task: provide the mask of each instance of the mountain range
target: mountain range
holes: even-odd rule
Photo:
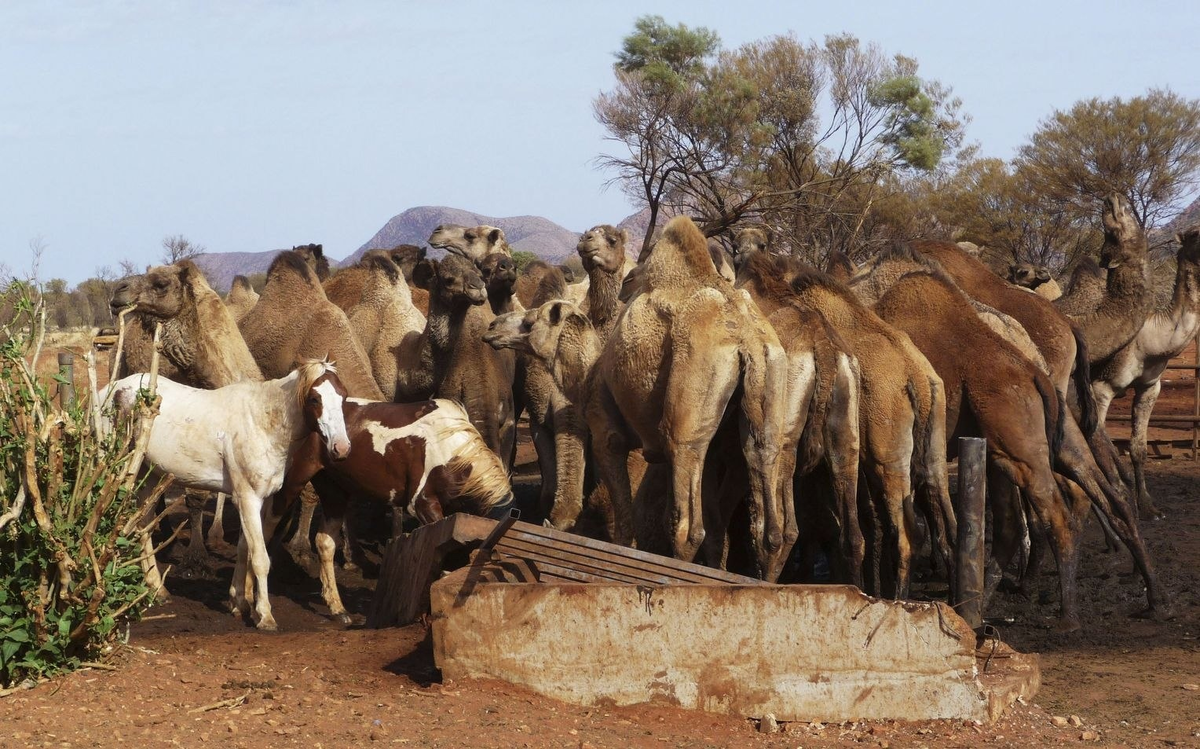
[[[332,267],[351,265],[371,248],[390,248],[400,244],[424,245],[434,229],[441,224],[456,224],[464,226],[490,225],[501,228],[513,249],[530,252],[549,262],[558,263],[573,255],[580,235],[584,229],[571,230],[541,216],[492,217],[456,208],[440,206],[422,206],[409,209],[391,218],[369,239],[345,259],[338,260],[327,255]],[[280,249],[258,252],[209,252],[194,258],[213,287],[223,292],[230,287],[234,276],[264,273]],[[625,218],[618,226],[630,230],[630,253],[635,257],[648,223],[648,211],[640,211]],[[431,249],[430,257],[439,257],[443,252]]]

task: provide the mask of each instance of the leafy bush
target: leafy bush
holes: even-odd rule
[[[146,583],[159,578],[144,573],[148,535],[158,518],[145,523],[144,511],[166,486],[157,486],[144,503],[139,499],[138,475],[157,401],[147,390],[127,416],[101,412],[100,404],[86,396],[63,410],[53,402],[47,384],[35,375],[45,335],[46,315],[39,290],[31,284],[11,280],[0,294],[11,312],[0,326],[0,687],[70,668],[95,657],[116,638],[121,622],[137,616],[157,591]],[[89,379],[95,390],[94,358],[88,357]]]

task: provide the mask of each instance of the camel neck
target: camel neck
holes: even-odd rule
[[[1179,259],[1171,304],[1168,310],[1161,310],[1153,315],[1153,319],[1161,334],[1153,337],[1159,345],[1154,347],[1162,350],[1149,352],[1161,355],[1175,355],[1194,339],[1200,327],[1200,264]]]
[[[615,319],[620,307],[619,296],[623,279],[619,270],[610,273],[594,265],[589,271],[589,287],[587,291],[588,305],[588,316],[597,332],[606,337],[609,328]]]

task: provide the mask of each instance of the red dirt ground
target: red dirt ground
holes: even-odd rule
[[[285,561],[272,569],[271,592],[280,634],[262,634],[222,610],[232,565],[220,557],[214,576],[191,580],[168,578],[174,597],[131,628],[128,645],[118,646],[106,662],[116,669],[88,669],[0,698],[0,746],[199,746],[216,742],[232,747],[286,746],[339,747],[366,744],[447,747],[783,747],[874,746],[878,747],[1037,746],[1083,743],[1106,746],[1200,746],[1200,509],[1196,502],[1200,466],[1180,449],[1172,459],[1151,460],[1148,484],[1167,520],[1142,524],[1144,533],[1173,606],[1173,619],[1150,622],[1128,616],[1144,605],[1143,591],[1127,554],[1108,554],[1094,522],[1089,529],[1080,576],[1081,611],[1087,630],[1060,636],[1048,628],[1057,605],[1056,576],[1046,573],[1038,582],[1038,603],[999,595],[988,616],[1013,618],[1000,632],[1018,650],[1042,653],[1043,688],[1030,705],[1017,705],[993,726],[955,722],[816,724],[784,724],[781,734],[760,734],[752,721],[656,706],[585,708],[554,701],[506,684],[488,681],[444,683],[434,667],[425,626],[365,631],[360,612],[348,629],[327,619],[316,582]],[[351,612],[365,611],[374,581],[346,574],[342,593]],[[1190,375],[1185,388],[1166,387],[1161,404],[1191,411]],[[1079,719],[1056,728],[1054,716]]]

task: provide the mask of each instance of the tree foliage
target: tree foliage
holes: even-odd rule
[[[885,55],[881,49],[845,34],[806,44],[789,35],[754,41],[735,50],[721,50],[715,31],[668,25],[659,16],[639,19],[617,55],[615,87],[594,100],[594,113],[618,148],[598,160],[631,197],[650,208],[650,225],[642,245],[648,243],[663,213],[688,213],[701,219],[711,236],[748,217],[772,223],[800,251],[844,249],[863,239],[862,230],[882,183],[905,173],[932,170],[961,146],[963,121],[959,104],[946,86],[920,78],[913,58]]]

